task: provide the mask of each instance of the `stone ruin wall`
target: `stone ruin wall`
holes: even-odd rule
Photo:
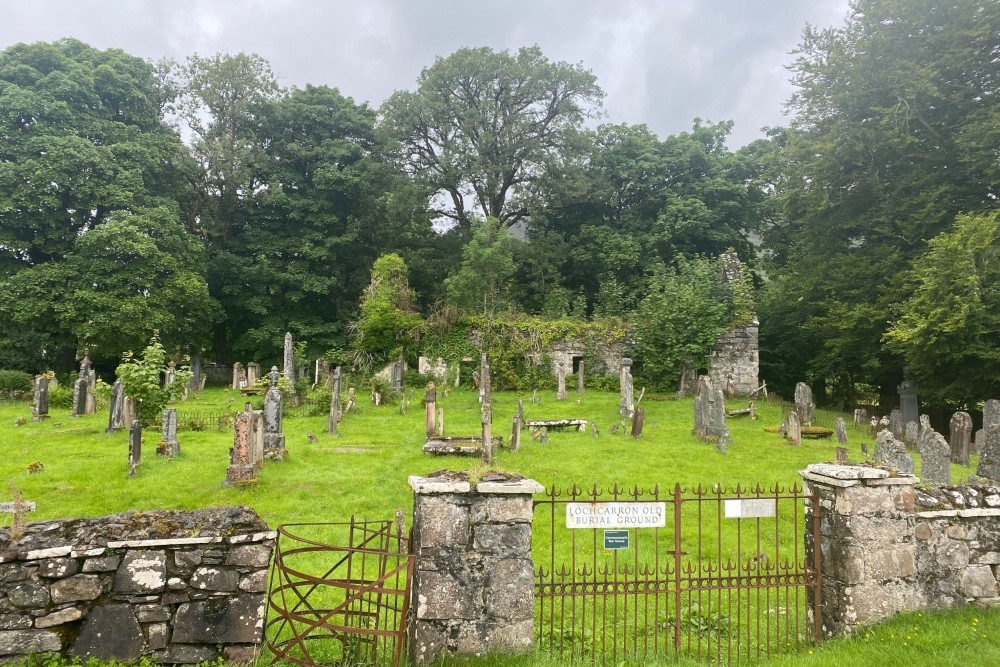
[[[714,387],[722,389],[727,396],[750,396],[759,388],[759,322],[755,319],[750,325],[734,328],[719,337],[709,356],[709,375]]]
[[[808,484],[818,491],[821,516],[812,507],[807,507],[807,536],[813,521],[821,521],[822,587],[822,623],[825,636],[844,636],[902,611],[935,610],[973,603],[989,606],[1000,605],[1000,487],[989,485],[963,486],[918,486],[918,477],[893,477],[886,471],[874,468],[824,464],[811,466],[802,474]],[[807,557],[811,558],[815,546],[807,540]]]
[[[607,375],[618,375],[622,357],[626,356],[627,346],[623,343],[600,343],[591,347],[584,346],[571,341],[565,341],[552,344],[547,352],[551,359],[553,377],[559,374],[560,369],[564,371],[567,376],[573,374],[573,358],[589,356],[597,362],[597,368],[585,367],[585,373],[596,376]]]
[[[22,659],[32,653],[51,652],[82,658],[125,661],[147,656],[163,663],[194,663],[214,660],[251,661],[262,638],[267,577],[275,536],[253,510],[245,507],[228,507],[194,511],[133,512],[97,518],[29,523],[22,538],[12,542],[9,529],[0,530],[0,662]]]

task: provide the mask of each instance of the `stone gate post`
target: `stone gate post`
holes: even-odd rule
[[[413,476],[408,479],[414,493],[413,542],[415,561],[412,589],[414,616],[411,628],[410,650],[417,665],[428,664],[448,655],[479,655],[489,652],[517,652],[531,650],[534,637],[534,570],[531,550],[533,495],[545,489],[533,480],[471,482]]]

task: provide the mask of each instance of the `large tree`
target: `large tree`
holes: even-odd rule
[[[506,228],[526,218],[533,186],[542,175],[577,152],[577,131],[585,119],[596,114],[604,94],[592,74],[581,66],[548,60],[537,46],[522,48],[515,53],[484,48],[464,48],[445,58],[439,58],[421,73],[416,91],[398,91],[381,106],[382,125],[388,136],[399,142],[401,160],[413,176],[437,196],[431,200],[437,214],[452,219],[468,235],[476,217],[494,217]]]

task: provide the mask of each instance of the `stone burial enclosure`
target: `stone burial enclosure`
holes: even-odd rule
[[[30,523],[21,537],[12,541],[9,529],[0,530],[0,662],[15,661],[33,653],[54,652],[83,659],[132,660],[145,656],[163,663],[195,663],[220,657],[235,661],[251,661],[262,638],[267,573],[276,534],[248,507],[223,507],[192,511],[129,512],[105,517]]]

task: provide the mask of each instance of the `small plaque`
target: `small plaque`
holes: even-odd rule
[[[776,516],[776,507],[777,501],[773,498],[763,498],[759,499],[747,499],[725,500],[725,518],[764,518]]]
[[[12,501],[7,501],[5,502],[0,502],[0,512],[14,512],[15,508],[15,503]],[[23,501],[21,504],[25,511],[36,511],[36,501]]]
[[[630,546],[630,534],[628,530],[603,530],[604,550],[627,550]]]

